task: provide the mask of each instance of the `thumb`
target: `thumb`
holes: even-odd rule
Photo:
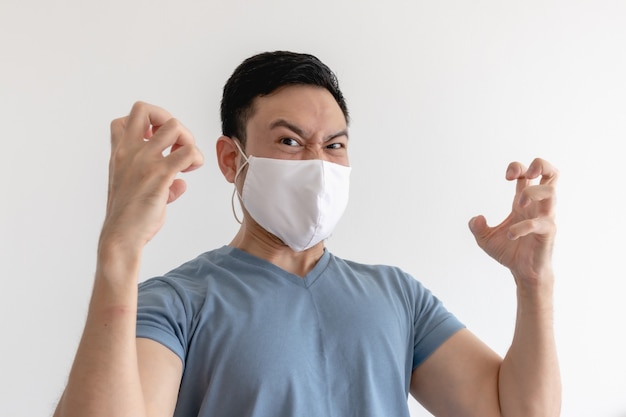
[[[186,190],[186,183],[184,180],[180,179],[175,179],[170,187],[169,192],[168,198],[167,202],[168,204],[178,199]]]
[[[481,215],[472,218],[469,222],[469,227],[476,240],[479,242],[484,239],[487,234],[488,234],[489,228],[486,221],[485,217]]]

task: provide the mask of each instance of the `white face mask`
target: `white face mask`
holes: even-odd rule
[[[307,160],[286,160],[246,156],[235,141],[246,161],[236,173],[235,182],[243,167],[248,163],[248,168],[240,198],[244,207],[256,222],[266,230],[279,238],[294,251],[298,252],[308,249],[330,236],[347,206],[349,190],[349,177],[351,168],[319,159]]]

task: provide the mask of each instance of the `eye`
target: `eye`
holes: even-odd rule
[[[340,149],[345,148],[345,144],[344,144],[340,142],[335,142],[326,146],[327,149],[331,149],[336,150]]]
[[[286,137],[288,138],[283,138],[280,140],[281,144],[284,144],[288,146],[299,146],[299,144],[295,139]]]

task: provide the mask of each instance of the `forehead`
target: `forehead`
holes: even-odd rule
[[[292,85],[282,87],[267,95],[254,98],[252,105],[252,111],[247,124],[247,129],[269,128],[275,120],[282,119],[299,126],[304,129],[323,130],[345,129],[347,124],[344,114],[331,93],[326,89],[321,87],[305,85]]]

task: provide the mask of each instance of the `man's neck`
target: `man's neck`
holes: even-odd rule
[[[311,248],[301,252],[296,252],[286,245],[279,239],[262,229],[258,230],[254,230],[254,228],[247,228],[245,221],[238,232],[229,245],[269,262],[290,273],[302,277],[306,276],[315,266],[324,253],[324,245],[323,241],[319,243]]]

